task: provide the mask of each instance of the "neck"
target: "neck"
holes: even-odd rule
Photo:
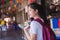
[[[33,18],[35,19],[40,18],[38,15]]]

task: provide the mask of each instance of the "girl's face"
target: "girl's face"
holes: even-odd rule
[[[29,8],[28,12],[29,10],[28,15],[31,17],[35,17],[36,13],[36,10],[35,10],[30,7]]]

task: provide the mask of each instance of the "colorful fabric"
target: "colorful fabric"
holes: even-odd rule
[[[58,20],[58,26],[60,29],[60,17]]]

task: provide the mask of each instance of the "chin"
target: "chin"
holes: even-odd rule
[[[32,16],[29,17],[32,18]]]

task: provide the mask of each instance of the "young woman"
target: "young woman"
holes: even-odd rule
[[[30,30],[29,28],[30,31],[29,32],[27,31],[28,27],[25,27],[24,30],[26,36],[28,40],[43,40],[43,36],[42,25],[38,22],[33,20],[30,25]],[[39,16],[41,13],[41,6],[35,2],[30,4],[29,3],[28,10],[29,10],[28,14],[29,16],[35,18],[33,19],[37,19],[37,18],[44,22],[42,18]]]

